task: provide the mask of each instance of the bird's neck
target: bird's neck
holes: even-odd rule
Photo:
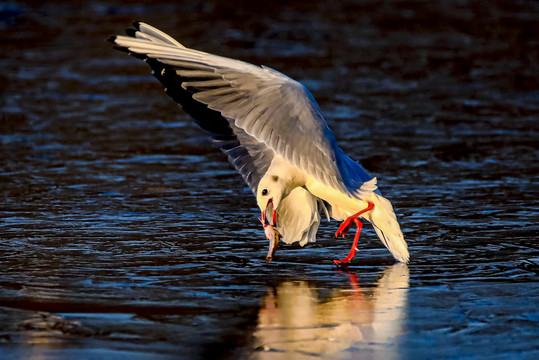
[[[291,191],[297,187],[304,186],[307,180],[305,174],[296,167],[292,165],[287,161],[280,156],[276,154],[271,164],[266,173],[265,177],[274,178],[279,182],[279,185],[283,192],[283,198],[285,198]]]

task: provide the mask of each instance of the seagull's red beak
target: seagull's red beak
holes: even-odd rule
[[[273,202],[273,198],[270,198],[267,203],[265,209],[261,212],[261,216],[260,220],[264,228],[266,237],[269,241],[268,256],[267,254],[266,260],[270,263],[276,251],[281,236],[276,227],[276,210]],[[271,220],[268,221],[268,225],[266,219],[268,218],[267,213],[269,209],[270,202],[272,204],[271,209],[272,213],[269,216]]]
[[[266,215],[270,204],[271,202],[272,216],[271,218],[272,222],[269,221],[268,219],[269,225],[277,226],[276,225],[276,209],[274,208],[273,199],[274,198],[270,198],[267,203],[265,210],[261,212],[261,221],[265,228],[266,225],[267,227],[266,221],[267,217]]]

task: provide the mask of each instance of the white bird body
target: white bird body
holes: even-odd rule
[[[367,207],[369,201],[375,204],[374,209],[359,216],[367,220],[372,224],[383,243],[400,262],[408,262],[409,256],[406,243],[390,202],[385,198],[375,192],[369,194],[362,199],[353,198],[330,186],[324,184],[291,164],[280,156],[276,156],[261,181],[263,187],[278,184],[284,196],[281,201],[289,200],[277,208],[277,228],[283,237],[283,242],[290,243],[299,241],[302,246],[309,242],[315,242],[316,231],[320,222],[320,217],[309,217],[316,204],[314,199],[318,198],[331,205],[331,213],[327,216],[338,221],[344,220],[358,211]],[[299,236],[298,231],[291,236],[287,236],[287,230],[291,225],[289,219],[297,219],[298,224],[295,228],[304,229],[309,236]],[[261,209],[265,208],[267,201],[264,197],[257,197]],[[372,186],[377,182],[375,177],[365,186]],[[290,195],[294,190],[299,190],[291,197]],[[288,215],[295,210],[296,216]],[[311,229],[313,226],[317,227],[314,233]],[[266,197],[272,197],[271,191]],[[314,196],[309,197],[309,193]]]
[[[110,39],[118,48],[144,60],[152,67],[154,76],[165,85],[167,94],[180,104],[203,129],[207,130],[256,195],[264,226],[273,226],[265,232],[275,234],[275,227],[285,243],[299,242],[302,246],[309,242],[314,242],[321,218],[320,211],[337,220],[345,220],[335,235],[344,235],[354,222],[358,229],[350,254],[338,263],[349,262],[354,255],[362,224],[357,219],[358,215],[372,223],[379,237],[397,260],[408,263],[409,257],[407,247],[391,204],[377,189],[376,182],[361,166],[349,158],[338,146],[332,131],[328,127],[314,98],[301,84],[270,68],[257,66],[187,48],[166,34],[144,23],[135,23],[136,30],[127,31],[128,36],[117,36]]]
[[[330,186],[328,186],[318,181],[314,177],[309,176],[305,185],[309,192],[325,201],[331,205],[332,212],[331,217],[338,221],[342,221],[358,211],[358,209],[362,209],[368,206],[367,200],[371,198],[373,193],[362,199],[352,198],[346,195]]]

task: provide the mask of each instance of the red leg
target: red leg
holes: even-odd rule
[[[352,217],[350,217],[348,218],[342,222],[335,234],[336,238],[337,237],[342,234],[343,239],[349,230],[351,226],[351,221]]]
[[[335,234],[336,237],[340,237],[338,236],[342,235],[343,239],[351,226],[351,222],[359,216],[368,211],[372,210],[374,207],[374,203],[368,201],[368,207],[364,209],[357,213],[349,217],[345,220],[343,222]]]
[[[353,243],[349,253],[344,259],[340,260],[334,260],[335,265],[336,264],[349,263],[350,261],[355,255],[358,250],[357,247],[358,242],[362,228],[363,225],[357,218],[352,220],[356,223],[357,228]]]
[[[340,226],[335,235],[337,238],[340,234],[344,237],[351,226],[352,220],[356,225],[357,229],[351,249],[348,255],[344,259],[340,260],[334,260],[334,263],[337,264],[348,263],[355,255],[357,250],[357,245],[362,228],[363,224],[357,219],[357,217],[368,211],[372,210],[374,207],[374,203],[368,201],[368,206],[364,209],[357,213],[347,218]]]

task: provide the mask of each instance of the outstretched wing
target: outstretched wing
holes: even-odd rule
[[[156,70],[161,72],[155,76],[168,79],[164,83],[167,88],[167,93],[186,108],[195,107],[197,102],[205,107],[207,111],[213,110],[226,120],[239,142],[241,137],[247,137],[257,153],[263,149],[262,144],[317,180],[350,196],[361,198],[376,189],[376,180],[370,178],[363,168],[346,156],[337,145],[334,135],[325,122],[313,97],[301,84],[274,70],[186,48],[166,34],[144,23],[135,23],[136,30],[129,31],[127,36],[117,36],[110,39],[118,47],[146,60]],[[202,127],[214,132],[214,124],[204,119]],[[200,124],[202,118],[191,113]],[[183,102],[188,94],[188,107]]]
[[[238,127],[232,122],[224,118],[220,112],[210,109],[204,103],[194,100],[192,92],[177,85],[189,80],[176,73],[171,66],[141,54],[132,54],[146,61],[152,69],[153,75],[165,86],[166,92],[171,98],[181,105],[184,110],[192,117],[199,126],[210,134],[215,144],[227,155],[228,159],[239,173],[250,188],[255,194],[259,182],[269,167],[274,156],[274,152],[261,142]],[[167,35],[154,28],[149,28],[146,34],[138,33],[145,39],[160,44],[170,43],[176,46],[182,46]]]

